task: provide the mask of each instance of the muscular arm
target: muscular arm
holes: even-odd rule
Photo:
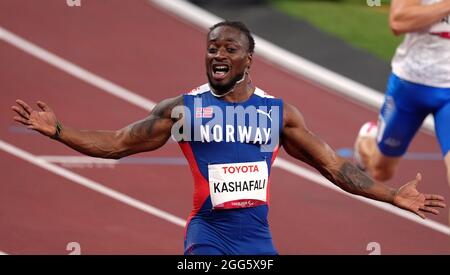
[[[183,97],[178,97],[164,100],[155,106],[148,117],[116,131],[86,130],[79,130],[63,126],[58,140],[75,150],[86,155],[103,158],[111,158],[118,159],[136,153],[155,150],[165,144],[171,134],[171,128],[176,120],[170,117],[173,107],[183,105]],[[47,136],[52,136],[56,130],[55,126],[57,121],[56,116],[52,110],[43,102],[37,102],[42,111],[33,110],[28,104],[21,100],[16,100],[17,106],[12,106],[12,108],[18,115],[14,119],[30,128],[39,132]]]
[[[305,162],[317,169],[322,175],[342,189],[350,193],[367,197],[381,201],[392,203],[396,192],[396,190],[388,187],[380,183],[376,182],[349,162],[339,156],[323,141],[307,129],[303,118],[299,111],[291,105],[285,103],[284,112],[284,118],[282,140],[282,144],[289,155]]]
[[[178,105],[182,105],[182,96],[164,100],[155,106],[148,117],[115,131],[102,131],[76,130],[65,126],[61,132],[60,141],[79,152],[93,157],[110,158],[116,159],[140,152],[156,150],[166,143],[171,134],[171,128],[174,122],[171,116],[171,112],[172,108]]]
[[[398,35],[409,32],[419,31],[439,21],[450,13],[450,0],[444,0],[441,2],[430,5],[422,5],[420,0],[393,0],[391,4],[389,21],[391,29],[396,35]]]

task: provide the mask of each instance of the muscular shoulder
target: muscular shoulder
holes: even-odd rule
[[[184,106],[183,94],[172,98],[168,98],[161,101],[154,107],[151,113],[153,115],[166,118],[170,118],[171,116],[172,110],[177,107],[181,107]]]
[[[283,129],[287,128],[296,127],[300,127],[298,126],[304,127],[304,121],[303,116],[299,110],[298,108],[291,104],[284,102],[283,103]]]

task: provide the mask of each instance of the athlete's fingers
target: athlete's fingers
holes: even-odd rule
[[[439,214],[439,211],[437,209],[424,206],[419,208],[421,209],[419,210],[430,213],[437,215]]]
[[[424,204],[425,206],[429,206],[436,207],[445,208],[446,206],[446,204],[440,201],[430,200],[426,200]]]
[[[443,201],[445,200],[443,196],[431,194],[424,194],[426,200],[434,200]]]
[[[14,116],[13,120],[14,119],[16,121],[21,123],[25,125],[29,125],[32,123],[28,120],[18,116]]]
[[[47,105],[47,104],[41,101],[37,101],[37,105],[44,111],[50,111],[50,109]]]
[[[425,214],[424,214],[419,211],[415,211],[413,212],[422,218],[422,219],[426,219],[426,218]]]
[[[417,186],[420,182],[422,180],[422,176],[421,173],[417,173],[416,177],[414,181],[414,185],[417,189]]]
[[[17,113],[19,115],[25,119],[29,119],[29,114],[24,110],[16,106],[12,106],[11,109]]]
[[[16,102],[18,104],[29,114],[31,114],[33,110],[30,106],[23,101],[19,99],[17,99]]]

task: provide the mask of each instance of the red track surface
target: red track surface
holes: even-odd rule
[[[81,8],[68,8],[63,0],[45,1],[15,1],[0,1],[0,25],[34,43],[84,68],[154,101],[177,95],[206,81],[203,62],[205,33],[150,5],[145,1],[82,1]],[[37,253],[67,254],[66,243],[73,241],[80,242],[82,254],[104,253],[109,254],[182,254],[183,228],[90,190],[0,150],[0,250],[12,254]],[[278,168],[276,168],[272,179],[270,220],[275,244],[281,254],[367,254],[366,245],[373,241],[380,243],[382,254],[450,254],[450,241],[446,235],[342,195]],[[17,97],[31,103],[41,99],[51,105],[64,124],[87,129],[115,129],[146,116],[145,111],[65,73],[0,40],[0,139],[35,155],[76,155],[72,151],[59,144],[29,132],[18,132],[9,108]],[[298,106],[301,110],[310,128],[335,148],[350,147],[360,124],[376,117],[376,112],[365,108],[346,99],[256,58],[251,73],[258,86],[272,94]],[[71,168],[74,172],[182,218],[187,217],[192,205],[192,183],[188,166],[140,165],[119,165],[114,168]],[[400,166],[399,172],[390,184],[398,185],[414,177],[417,170],[423,172],[424,180],[419,188],[425,192],[440,193],[450,198],[445,178],[445,167],[441,161],[405,161]],[[419,133],[409,151],[420,152],[440,152],[434,137]],[[161,150],[143,155],[181,157],[181,152],[175,144],[169,143]],[[445,224],[447,217],[445,209],[439,216],[430,218]],[[302,165],[282,152],[281,156]]]

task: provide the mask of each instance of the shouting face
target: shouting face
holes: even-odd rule
[[[249,69],[252,59],[251,53],[249,51],[249,42],[245,34],[244,34],[238,29],[228,26],[219,26],[211,31],[208,36],[207,44],[206,63],[207,76],[211,87],[219,94],[223,94],[227,92],[235,86],[236,82],[244,78],[246,70]]]

